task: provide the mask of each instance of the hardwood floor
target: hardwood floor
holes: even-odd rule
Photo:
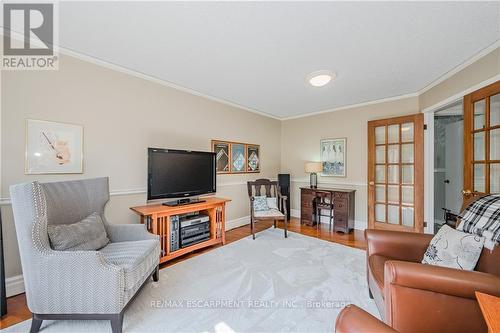
[[[292,218],[289,224],[288,230],[296,233],[329,241],[360,249],[366,250],[366,243],[363,232],[359,230],[355,230],[349,234],[336,233],[328,231],[328,225],[322,225],[320,229],[313,227],[301,225],[299,219]],[[8,312],[0,321],[0,329],[2,329],[31,318],[31,314],[27,307],[25,294],[21,294],[7,299]],[[249,225],[226,231],[226,244],[239,240],[250,235],[250,229]],[[213,249],[220,246],[215,246],[190,253],[160,266],[164,268]],[[255,224],[257,233],[258,232],[273,226],[273,221],[262,221]],[[283,229],[283,222],[279,222],[277,227]]]

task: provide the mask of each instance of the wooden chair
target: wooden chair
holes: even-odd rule
[[[272,219],[274,222],[274,228],[276,228],[276,221],[280,220],[284,220],[284,235],[287,239],[287,218],[286,220],[287,212],[286,203],[287,197],[282,195],[277,181],[272,181],[268,179],[259,179],[255,181],[248,181],[247,184],[248,194],[250,199],[251,231],[254,240],[255,238],[255,230],[254,225],[255,221]],[[277,209],[273,208],[263,211],[254,211],[254,204],[255,196],[261,196],[264,195],[268,198],[276,198],[277,204]],[[262,186],[265,190],[266,193],[262,194]]]
[[[332,228],[332,223],[334,223],[334,213],[333,196],[333,192],[325,192],[317,191],[315,200],[316,202],[316,218],[317,228],[321,229],[321,216],[329,217],[329,230],[333,229]],[[326,215],[322,215],[321,212],[323,210],[328,210],[330,214]]]

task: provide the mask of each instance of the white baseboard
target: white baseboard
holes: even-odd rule
[[[354,223],[354,228],[359,230],[363,230],[367,229],[367,221],[359,220],[355,220]],[[300,210],[298,209],[291,209],[290,212],[292,217],[300,218]],[[321,219],[321,223],[327,223],[329,222],[328,217],[322,217]]]
[[[6,278],[6,296],[9,297],[17,295],[25,292],[24,284],[23,275],[19,275],[8,278]]]
[[[239,218],[227,221],[226,220],[225,226],[225,230],[227,231],[236,228],[246,225],[250,224],[250,216],[245,216]]]

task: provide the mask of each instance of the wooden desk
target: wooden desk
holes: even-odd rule
[[[482,312],[484,318],[488,327],[488,333],[500,333],[500,298],[498,297],[478,292],[475,292],[476,296]]]
[[[225,245],[225,204],[232,200],[220,198],[211,197],[207,198],[203,198],[204,202],[177,206],[166,206],[159,204],[154,204],[129,208],[139,215],[141,223],[146,223],[149,231],[160,236],[161,253],[160,256],[160,263],[163,263],[193,251],[210,246],[218,244]],[[171,216],[189,213],[198,212],[208,215],[210,219],[210,239],[172,252],[170,249],[170,229],[171,225],[170,220]]]
[[[330,188],[317,188],[313,189],[309,187],[301,187],[301,223],[306,224],[311,226],[316,225],[317,221],[315,202],[316,192],[328,192],[333,194],[334,214],[334,231],[339,231],[347,233],[354,229],[355,199],[355,190],[350,189]]]

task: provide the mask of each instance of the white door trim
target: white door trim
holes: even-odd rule
[[[427,126],[427,130],[424,131],[424,222],[428,223],[423,232],[429,234],[434,234],[434,112],[424,113],[424,122]]]

